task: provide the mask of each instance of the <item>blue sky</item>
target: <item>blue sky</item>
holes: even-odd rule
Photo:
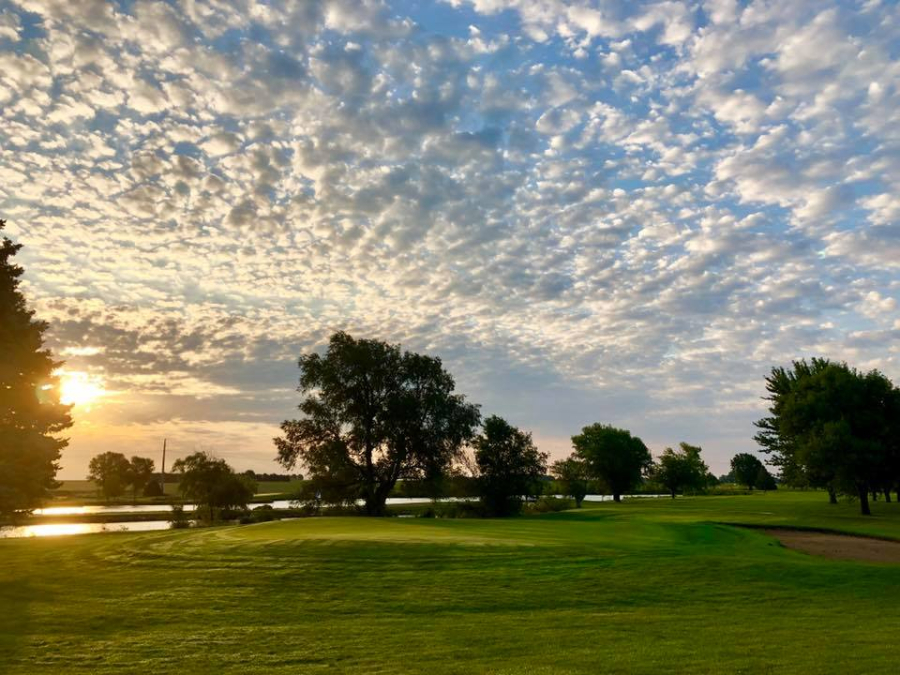
[[[167,436],[175,454],[212,449],[240,468],[271,470],[277,422],[294,414],[297,355],[320,347],[337,328],[442,356],[469,398],[533,432],[541,448],[561,457],[580,426],[597,421],[627,426],[657,452],[682,440],[702,445],[709,464],[721,472],[734,452],[754,450],[752,421],[763,415],[763,376],[771,367],[799,357],[828,356],[898,377],[900,272],[900,11],[896,2],[824,2],[477,0],[442,2],[128,2],[23,0],[0,3],[0,210],[12,236],[26,245],[27,290],[38,313],[51,322],[50,345],[67,360],[66,369],[107,392],[90,404],[79,405],[61,475],[80,478],[91,454],[110,449],[147,455]]]

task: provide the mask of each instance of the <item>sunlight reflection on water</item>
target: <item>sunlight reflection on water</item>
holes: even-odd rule
[[[0,527],[0,538],[14,538],[56,536],[108,532],[132,532],[164,530],[170,526],[167,520],[153,520],[110,523],[56,523]],[[110,514],[169,511],[172,505],[164,504],[155,505],[100,505],[51,507],[34,510],[35,515],[48,516],[81,515],[105,513]],[[431,501],[423,498],[389,498],[386,502],[390,505],[421,503]],[[276,500],[266,503],[277,509],[291,508],[292,500]],[[587,495],[584,501],[612,501],[612,495]],[[669,495],[623,495],[623,499],[666,497]],[[184,511],[191,511],[196,508],[193,504],[185,504]],[[464,498],[448,498],[440,501],[468,501]],[[251,509],[257,508],[265,504],[250,504]]]
[[[151,531],[168,529],[169,525],[168,521],[135,521],[131,522],[109,523],[61,523],[0,527],[0,538],[11,538],[34,537],[56,536],[106,532],[139,531]]]

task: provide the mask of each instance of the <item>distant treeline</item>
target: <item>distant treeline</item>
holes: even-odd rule
[[[641,439],[627,430],[600,423],[585,426],[572,438],[573,454],[550,465],[548,454],[537,450],[530,433],[516,427],[497,415],[483,417],[480,408],[455,391],[455,382],[438,358],[401,350],[399,346],[338,332],[331,337],[326,354],[312,353],[300,357],[300,417],[282,423],[283,435],[275,440],[279,462],[286,468],[303,465],[310,476],[296,497],[314,512],[325,505],[354,509],[359,502],[367,515],[385,515],[388,497],[446,498],[477,498],[477,503],[459,507],[472,515],[505,516],[520,512],[526,503],[540,501],[546,507],[556,494],[569,497],[577,508],[588,493],[609,494],[616,501],[631,493],[698,494],[718,482],[701,458],[701,448],[682,442],[677,449],[667,448],[656,462]],[[767,472],[754,469],[742,482],[749,488],[768,487]]]
[[[258,482],[290,482],[303,480],[303,475],[299,473],[292,474],[278,473],[259,473],[252,470],[247,470],[241,473],[247,477]],[[176,472],[168,472],[165,476],[165,483],[169,484],[178,483],[180,480],[180,474]],[[160,472],[154,472],[153,476],[155,480],[160,481],[163,477]]]
[[[258,482],[281,482],[302,481],[304,477],[301,473],[291,474],[269,473],[259,473],[252,470],[246,470],[241,474]]]

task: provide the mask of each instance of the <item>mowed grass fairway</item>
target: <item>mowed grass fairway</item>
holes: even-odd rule
[[[877,502],[871,520],[858,517],[855,504],[828,505],[824,493],[771,493],[766,495],[647,500],[589,506],[579,511],[506,520],[461,520],[322,518],[186,531],[88,535],[57,539],[0,541],[0,673],[137,673],[853,673],[896,669],[900,631],[900,565],[832,561],[785,549],[764,533],[714,523],[718,521],[814,526],[900,538],[900,505]]]

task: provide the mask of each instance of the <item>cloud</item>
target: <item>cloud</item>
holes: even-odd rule
[[[733,451],[752,449],[752,420],[761,414],[762,377],[769,367],[794,357],[828,355],[899,376],[897,351],[883,347],[897,324],[900,194],[900,70],[896,49],[900,19],[896,6],[805,1],[788,3],[475,0],[432,9],[380,2],[164,3],[77,3],[24,0],[0,17],[0,212],[23,243],[28,295],[51,325],[51,345],[77,369],[100,374],[117,394],[79,421],[64,467],[78,476],[103,433],[155,447],[158,435],[180,435],[189,447],[218,447],[256,469],[271,469],[270,438],[295,405],[296,358],[341,328],[441,355],[465,392],[563,452],[568,436],[592,421],[616,421],[661,447],[685,440],[705,444],[713,467],[723,469]]]

